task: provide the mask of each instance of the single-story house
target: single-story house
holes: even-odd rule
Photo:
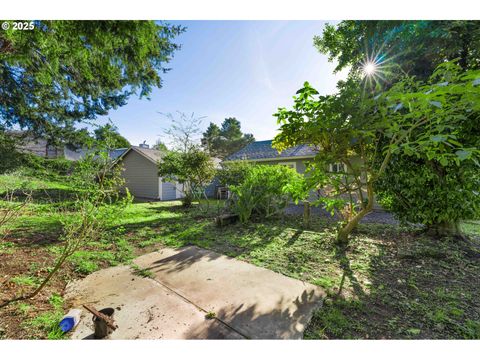
[[[141,143],[140,146],[132,146],[121,154],[118,158],[116,163],[122,165],[122,176],[125,180],[125,186],[134,197],[156,200],[176,200],[184,197],[183,189],[183,185],[163,180],[158,174],[158,165],[161,161],[163,155],[161,151],[149,148],[149,146]],[[214,197],[217,184],[215,181],[206,188],[206,193],[208,197]],[[218,167],[219,160],[214,158],[213,160]]]
[[[117,163],[122,166],[122,176],[125,180],[125,186],[134,197],[141,198],[161,200],[173,200],[183,198],[183,192],[180,191],[181,187],[176,184],[162,180],[158,175],[158,164],[162,158],[162,152],[148,147],[142,144],[141,146],[133,146],[128,149],[118,158]]]
[[[284,165],[292,168],[301,174],[305,173],[306,163],[311,160],[317,155],[318,151],[312,147],[305,145],[300,145],[287,149],[280,153],[272,147],[272,140],[252,142],[242,149],[231,155],[226,160],[227,162],[245,160],[250,162],[273,165]]]
[[[301,174],[305,174],[307,162],[312,161],[319,151],[313,147],[308,145],[300,145],[289,148],[280,153],[272,147],[272,140],[266,140],[253,142],[242,149],[231,155],[226,160],[226,162],[243,160],[258,164],[273,165],[283,165],[291,167]],[[333,163],[329,165],[329,171],[347,173],[347,168],[345,164],[341,163]],[[318,192],[312,189],[310,196],[310,200],[316,199],[324,191],[320,190]],[[375,200],[374,209],[381,209],[380,205]],[[358,162],[359,158],[353,158],[351,162]],[[347,197],[347,194],[340,197]],[[356,198],[355,193],[352,197]]]

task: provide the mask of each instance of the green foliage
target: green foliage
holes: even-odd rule
[[[161,87],[161,74],[169,69],[163,67],[171,59],[173,52],[180,47],[171,41],[184,30],[181,26],[174,26],[164,23],[158,24],[152,21],[35,21],[35,29],[31,31],[15,31],[12,26],[7,30],[1,32],[0,75],[2,79],[0,92],[10,96],[2,96],[0,102],[0,112],[3,123],[8,129],[17,124],[20,128],[32,129],[36,134],[51,133],[60,128],[73,128],[75,122],[95,119],[97,115],[106,115],[109,110],[125,105],[131,95],[137,94],[141,97],[148,96],[154,87]]]
[[[383,207],[394,213],[400,220],[432,226],[438,224],[451,222],[455,223],[463,219],[477,219],[480,215],[480,197],[478,191],[480,187],[480,172],[478,168],[466,165],[462,166],[451,165],[444,167],[434,162],[424,162],[414,157],[401,157],[393,160],[384,176],[379,179],[378,186],[379,201]]]
[[[72,161],[61,158],[52,158],[52,159],[40,157],[33,154],[23,154],[22,169],[24,173],[27,173],[33,176],[43,177],[51,180],[62,179],[63,177],[71,175],[73,173],[76,163]]]
[[[343,162],[347,165],[348,174],[328,174],[317,187],[328,185],[334,189],[333,196],[356,191],[358,200],[347,223],[339,231],[339,240],[344,241],[362,217],[371,211],[378,179],[385,173],[394,155],[414,156],[437,163],[440,167],[474,165],[478,166],[479,150],[478,137],[467,136],[473,132],[471,119],[464,114],[478,114],[480,107],[478,100],[480,88],[477,83],[480,78],[480,70],[463,70],[455,63],[448,62],[440,64],[427,82],[417,81],[413,78],[406,77],[374,98],[362,97],[360,84],[353,78],[339,84],[339,91],[336,95],[321,96],[307,83],[297,93],[293,110],[281,108],[276,115],[281,126],[281,132],[275,137],[275,146],[280,150],[300,144],[313,144],[322,149],[315,159],[313,167],[318,170],[325,169],[328,163]],[[367,198],[362,194],[362,189],[366,190]],[[354,163],[354,157],[361,160]]]
[[[132,264],[131,266],[134,275],[146,278],[155,278],[155,273],[145,268],[141,268],[141,267],[135,264]]]
[[[232,211],[238,215],[241,221],[245,223],[253,216],[260,218],[268,218],[277,215],[283,211],[288,204],[293,198],[293,192],[297,187],[296,183],[302,182],[302,176],[293,169],[284,166],[276,165],[258,165],[250,168],[244,180],[241,184],[229,187],[232,192],[231,207]]]
[[[159,138],[154,145],[152,147],[153,149],[158,150],[164,153],[168,152],[168,148]]]
[[[201,197],[206,197],[205,192],[205,187],[212,181],[215,174],[215,165],[212,159],[206,152],[202,151],[195,147],[191,147],[187,152],[169,152],[162,160],[159,164],[159,175],[169,181],[176,182],[183,185],[183,191],[185,195],[183,202],[185,206],[190,206],[192,201]]]
[[[223,159],[236,152],[255,140],[252,134],[243,134],[241,130],[241,123],[235,118],[226,118],[222,123],[220,128],[212,122],[203,134],[201,141],[204,148],[213,156]]]
[[[454,63],[444,63],[438,67],[427,83],[420,82],[410,78],[397,83],[379,99],[382,115],[399,126],[388,131],[386,136],[395,136],[399,132],[406,131],[405,126],[415,127],[404,142],[390,146],[394,155],[385,173],[379,180],[378,185],[381,201],[402,220],[421,223],[434,227],[443,224],[456,224],[459,220],[479,218],[480,200],[478,193],[480,186],[480,140],[475,134],[478,128],[480,86],[474,84],[480,77],[480,70],[470,70],[464,71]]]
[[[53,306],[55,310],[61,310],[63,306],[64,301],[62,297],[58,294],[52,294],[49,299],[49,303]]]
[[[208,311],[210,312],[206,313],[205,318],[209,320],[217,318],[216,317],[216,313],[212,311]]]
[[[24,326],[33,327],[35,330],[47,333],[47,339],[52,340],[57,340],[65,338],[65,335],[59,326],[59,322],[63,316],[63,311],[59,310],[53,310],[55,311],[45,312],[39,315],[33,319],[25,323]]]
[[[334,338],[350,338],[349,333],[352,327],[351,321],[345,316],[340,308],[331,305],[328,303],[323,305],[323,308],[314,313],[314,325],[316,329],[313,333],[308,332],[304,335],[308,339],[324,339],[331,335]]]
[[[103,142],[109,139],[111,149],[126,148],[130,147],[130,143],[126,138],[119,134],[117,126],[108,123],[103,126],[97,127],[94,131],[95,139],[98,141]]]
[[[375,115],[378,119],[378,125],[384,128],[383,133],[387,138],[402,139],[391,144],[385,148],[393,153],[416,157],[430,161],[434,160],[442,167],[457,165],[473,164],[480,166],[478,159],[480,155],[480,142],[477,136],[470,136],[478,124],[478,119],[470,118],[469,113],[477,117],[480,110],[480,104],[478,100],[480,93],[480,70],[464,70],[454,62],[446,62],[438,66],[428,81],[418,81],[411,77],[406,77],[378,96],[375,103],[378,110]]]
[[[235,186],[239,185],[244,182],[253,165],[246,161],[234,161],[236,162],[222,163],[221,168],[217,170],[217,174],[216,175],[220,183],[224,186]]]
[[[13,171],[22,165],[22,162],[24,155],[18,151],[16,145],[17,143],[15,138],[3,130],[0,123],[0,152],[1,156],[0,167],[0,174]]]
[[[13,279],[9,280],[18,285],[34,286],[38,285],[39,281],[39,279],[32,276],[19,275],[12,278]]]
[[[429,77],[437,66],[446,61],[460,59],[460,65],[464,68],[477,68],[480,64],[480,28],[477,21],[453,21],[449,20],[435,21],[384,21],[360,21],[349,20],[341,22],[337,25],[327,25],[322,35],[314,37],[314,43],[319,51],[329,56],[330,61],[337,61],[336,72],[351,66],[353,72],[359,71],[360,66],[367,58],[384,62],[382,69],[385,80],[383,85],[392,84],[394,79],[403,77],[405,73],[415,76],[420,79],[425,79]]]

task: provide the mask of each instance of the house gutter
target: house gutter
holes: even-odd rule
[[[295,156],[293,157],[279,157],[271,158],[251,159],[242,159],[228,160],[224,160],[223,163],[229,163],[241,161],[256,162],[280,161],[289,160],[296,160],[313,159],[316,157],[314,156]]]

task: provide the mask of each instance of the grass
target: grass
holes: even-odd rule
[[[32,319],[24,322],[22,325],[25,329],[29,329],[35,332],[46,333],[46,338],[50,340],[55,340],[64,339],[67,335],[59,328],[59,323],[63,316],[63,299],[60,295],[56,294],[52,294],[48,300],[53,309],[52,311],[43,312]]]
[[[20,276],[16,276],[10,279],[10,281],[18,285],[23,285],[33,287],[39,284],[39,279],[36,278],[32,276],[30,276],[18,275]]]
[[[151,271],[147,269],[139,267],[138,265],[134,264],[131,265],[131,266],[134,275],[146,278],[152,278],[152,280],[155,276],[155,274]]]
[[[216,313],[212,311],[208,311],[210,312],[206,313],[205,317],[207,320],[211,320],[216,318]]]
[[[361,225],[352,237],[350,246],[344,251],[335,246],[335,225],[319,217],[313,217],[311,227],[304,229],[300,218],[292,216],[219,228],[214,225],[213,218],[222,206],[222,202],[212,202],[209,207],[197,205],[190,209],[183,209],[179,201],[130,204],[113,223],[106,236],[88,244],[71,258],[56,280],[45,291],[50,294],[48,303],[21,303],[14,313],[29,326],[16,327],[12,325],[4,336],[12,338],[54,338],[63,336],[55,325],[63,313],[58,295],[69,279],[81,277],[99,269],[120,264],[130,264],[135,276],[152,277],[150,272],[130,263],[134,257],[164,246],[175,247],[195,245],[222,253],[322,287],[329,293],[324,306],[316,312],[305,333],[307,339],[355,338],[432,339],[480,338],[480,299],[478,289],[479,260],[467,256],[459,242],[451,239],[433,239],[413,228],[375,224]],[[44,201],[33,202],[16,222],[10,235],[0,243],[0,272],[12,275],[12,292],[16,292],[24,286],[30,286],[46,275],[61,247],[60,237],[62,216],[76,216],[67,212],[53,217],[50,210],[65,200],[59,197],[57,204]],[[462,224],[463,231],[476,239],[480,238],[480,222],[469,221]],[[69,190],[63,183],[44,182],[30,178],[29,182],[38,188]],[[9,184],[21,180],[7,177]],[[19,319],[9,318],[9,325]],[[4,327],[0,316],[0,332]],[[0,184],[6,179],[0,175]],[[25,271],[25,263],[31,264]]]

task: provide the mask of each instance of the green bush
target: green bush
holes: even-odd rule
[[[258,165],[250,168],[247,173],[244,180],[241,184],[229,187],[232,192],[232,197],[230,201],[230,206],[232,211],[237,214],[242,222],[246,222],[253,216],[260,218],[268,218],[278,214],[283,211],[290,201],[294,199],[293,190],[299,188],[294,184],[299,184],[303,182],[303,177],[293,169],[284,166],[276,165]]]
[[[378,200],[383,207],[392,212],[401,220],[406,222],[419,223],[432,227],[442,224],[451,223],[457,223],[461,220],[478,218],[480,210],[480,174],[477,168],[466,165],[461,167],[453,166],[441,166],[432,161],[428,162],[410,157],[396,157],[392,161],[383,177],[378,182],[379,195]]]
[[[25,154],[23,157],[22,164],[24,168],[26,168],[32,172],[32,175],[41,175],[46,176],[50,178],[55,178],[59,176],[66,176],[71,174],[74,170],[75,162],[61,158],[48,159],[38,156],[31,154]]]
[[[237,186],[244,182],[247,175],[251,169],[253,165],[246,161],[237,161],[234,162],[222,164],[222,168],[218,170],[216,175],[221,185],[226,186]]]

